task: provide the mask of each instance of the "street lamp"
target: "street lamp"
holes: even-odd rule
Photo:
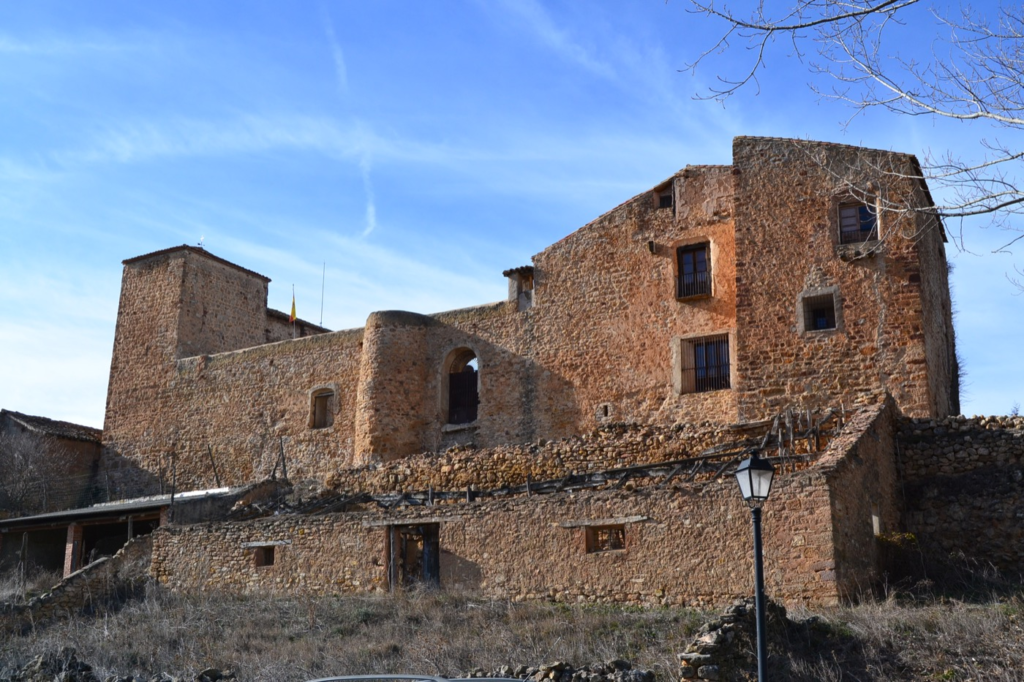
[[[755,450],[751,457],[740,464],[736,471],[736,476],[742,496],[751,509],[754,537],[755,597],[758,670],[758,682],[766,682],[767,655],[765,625],[764,588],[761,529],[761,507],[769,496],[775,469],[768,461],[759,457]]]

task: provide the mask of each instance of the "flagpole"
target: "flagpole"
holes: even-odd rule
[[[323,322],[323,316],[324,296],[325,280],[326,266],[326,262],[324,262],[322,280],[321,310],[320,321],[319,323],[322,328]]]
[[[296,315],[295,292],[295,288],[293,283],[293,295],[292,306],[291,310],[290,319],[292,325],[293,341],[296,337]]]

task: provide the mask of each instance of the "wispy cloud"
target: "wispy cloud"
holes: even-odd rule
[[[362,236],[367,236],[375,230],[377,225],[376,212],[376,206],[372,181],[370,173],[371,162],[368,154],[364,154],[360,160],[360,169],[366,196],[366,221]]]
[[[189,119],[174,119],[158,122],[145,121],[124,123],[99,132],[86,148],[53,154],[58,161],[66,164],[111,162],[128,163],[168,157],[199,157],[258,152],[281,148],[313,151],[341,157],[355,157],[362,149],[388,145],[361,126],[342,126],[332,118],[288,115],[280,116],[248,115],[232,119],[215,121]]]
[[[143,49],[147,43],[142,41],[136,42],[126,42],[102,38],[92,39],[49,37],[32,40],[17,39],[7,35],[0,35],[0,53],[34,55],[32,56],[47,55],[65,56],[89,52],[122,52]]]
[[[340,93],[343,95],[347,94],[348,86],[347,70],[343,51],[336,37],[331,19],[325,5],[321,4],[320,7],[324,28],[331,52],[335,74]]]
[[[542,43],[556,53],[598,75],[612,79],[615,75],[613,67],[598,58],[572,38],[568,32],[559,27],[545,7],[535,0],[501,0],[500,4],[506,13],[522,21]]]

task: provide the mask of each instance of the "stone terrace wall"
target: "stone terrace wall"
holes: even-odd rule
[[[914,534],[926,555],[939,558],[961,552],[972,558],[1017,575],[1024,560],[1024,417],[966,417],[958,416],[937,420],[909,419],[900,421],[897,442],[905,496],[904,529]]]
[[[607,424],[591,433],[557,440],[542,439],[533,443],[497,446],[483,449],[456,447],[439,454],[421,454],[381,465],[336,471],[327,478],[327,485],[339,491],[383,493],[398,491],[424,491],[432,486],[435,490],[492,489],[525,484],[527,480],[538,481],[558,479],[570,474],[578,474],[693,457],[708,448],[753,436],[760,438],[766,429],[743,431],[704,422],[669,426],[626,424]]]
[[[496,598],[610,601],[649,604],[719,605],[751,591],[752,545],[749,512],[739,497],[734,480],[730,477],[673,489],[559,494],[401,510],[390,514],[371,512],[312,516],[279,516],[255,521],[160,528],[154,535],[153,576],[162,583],[179,590],[223,590],[253,593],[321,594],[387,590],[386,524],[440,523],[441,587],[476,592]],[[833,558],[829,491],[823,475],[802,472],[781,478],[764,518],[768,594],[789,603],[834,604],[839,598],[833,572],[825,568]],[[624,523],[627,548],[587,554],[584,525]],[[257,567],[249,543],[276,543],[274,565]]]

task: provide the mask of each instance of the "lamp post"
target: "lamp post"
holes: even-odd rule
[[[761,508],[769,495],[775,470],[767,460],[760,458],[756,450],[751,457],[740,464],[736,471],[736,476],[742,496],[751,509],[754,538],[755,599],[758,672],[757,682],[766,682],[767,654],[765,626],[764,589],[761,531]]]

